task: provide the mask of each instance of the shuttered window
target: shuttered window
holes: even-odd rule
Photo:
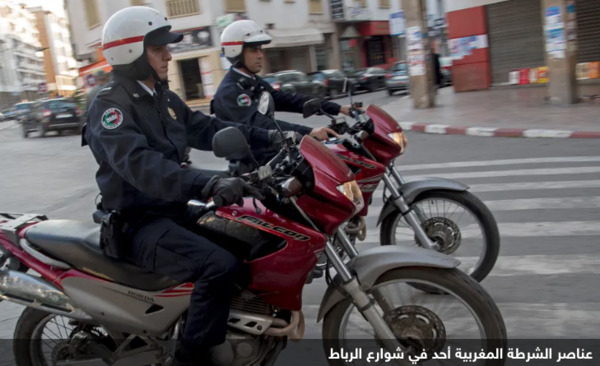
[[[88,28],[93,28],[100,25],[99,13],[97,4],[96,0],[84,0],[84,4],[86,16],[86,19]]]
[[[225,11],[228,12],[244,12],[246,11],[245,0],[225,0]]]
[[[198,0],[167,0],[166,4],[168,17],[172,17],[185,16],[199,14],[199,9]]]
[[[598,0],[576,0],[576,7],[577,31],[577,41],[578,45],[577,50],[577,54],[578,62],[591,62],[600,61],[600,4]]]

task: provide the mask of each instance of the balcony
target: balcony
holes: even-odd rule
[[[167,6],[167,11],[168,17],[178,17],[199,14],[198,0],[167,0],[166,4]]]

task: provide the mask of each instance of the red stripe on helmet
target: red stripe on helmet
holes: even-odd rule
[[[124,45],[132,43],[139,42],[143,41],[144,37],[145,36],[135,36],[137,37],[133,37],[122,39],[121,39],[107,43],[103,45],[103,50],[106,50],[113,47]]]
[[[220,44],[223,46],[227,46],[238,45],[242,45],[245,43],[242,41],[235,41],[233,42],[224,42]]]

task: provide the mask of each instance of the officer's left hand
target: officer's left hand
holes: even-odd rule
[[[327,127],[318,127],[320,128],[315,128],[311,131],[309,135],[321,141],[327,140],[329,137],[329,135],[336,137],[340,136],[333,130]]]

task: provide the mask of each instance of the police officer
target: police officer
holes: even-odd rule
[[[122,258],[146,269],[182,282],[194,282],[194,287],[184,329],[176,352],[175,365],[195,364],[210,365],[209,348],[225,341],[228,314],[234,281],[238,270],[238,262],[232,254],[185,227],[183,218],[187,201],[194,198],[206,199],[218,196],[224,205],[240,203],[243,196],[261,194],[239,178],[207,177],[195,169],[180,167],[186,145],[203,150],[211,150],[212,137],[218,130],[228,126],[237,126],[252,144],[268,145],[279,139],[277,131],[270,131],[218,120],[190,110],[178,96],[165,87],[171,57],[166,45],[181,41],[183,35],[170,32],[171,27],[166,17],[150,7],[134,6],[117,11],[105,24],[102,36],[104,56],[113,68],[113,79],[104,89],[100,90],[90,107],[84,136],[99,166],[96,177],[102,196],[102,209],[118,213],[119,223],[111,228],[130,228],[119,232],[124,240],[116,244]],[[102,231],[101,240],[110,248],[114,245],[110,229]]]
[[[291,93],[275,90],[256,74],[261,71],[264,54],[261,46],[271,42],[271,37],[258,24],[250,20],[240,20],[232,23],[225,28],[221,36],[221,43],[225,56],[233,65],[220,84],[212,102],[212,109],[217,117],[226,120],[234,121],[264,128],[272,129],[273,123],[269,118],[259,113],[257,109],[260,94],[264,91],[271,93],[275,102],[275,110],[302,113],[304,103],[313,97],[296,93]],[[312,129],[306,126],[279,121],[278,122],[282,129],[288,131],[295,131],[303,135],[310,135],[320,140],[328,139],[328,134],[338,136],[333,130],[323,127]],[[342,113],[350,116],[350,106],[341,106],[332,102],[324,102],[322,106],[324,111],[332,115]],[[254,150],[255,155],[260,162],[261,152]]]

